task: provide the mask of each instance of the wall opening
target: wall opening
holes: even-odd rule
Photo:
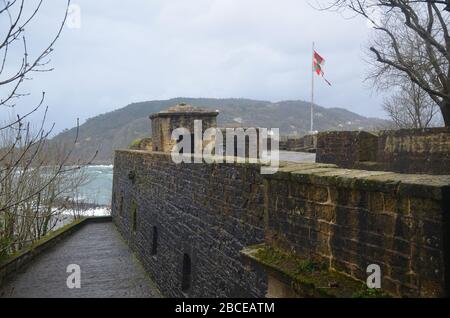
[[[137,228],[137,207],[136,202],[133,201],[132,203],[131,216],[132,229],[133,233],[135,233]]]
[[[182,143],[184,139],[184,135],[179,135],[178,139],[177,140],[177,144],[181,144]],[[184,147],[183,147],[180,152],[181,153],[183,154],[185,151]]]
[[[190,151],[187,151],[187,149],[182,148],[180,152],[182,154],[188,154],[195,153],[195,143],[194,134],[191,134],[190,137]],[[180,135],[177,140],[177,144],[178,144],[182,143],[184,139],[184,135]]]
[[[123,195],[121,195],[119,205],[119,209],[118,213],[120,217],[121,216],[123,215],[123,202],[124,200]]]
[[[156,226],[153,226],[153,235],[152,246],[151,255],[155,256],[157,253],[158,235],[158,230]]]
[[[184,253],[183,258],[182,278],[182,285],[181,287],[183,292],[188,292],[191,286],[191,259],[189,255]]]
[[[191,139],[190,137],[191,145],[191,153],[195,153],[195,138],[194,134],[191,134]]]

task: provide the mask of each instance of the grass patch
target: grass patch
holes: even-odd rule
[[[330,269],[327,263],[319,261],[306,259],[299,257],[295,252],[287,253],[281,250],[266,244],[262,244],[249,247],[245,250],[244,254],[265,267],[268,272],[276,277],[292,288],[299,297],[316,297],[339,298],[386,298],[392,296],[377,289],[369,289],[364,283],[349,276]]]
[[[319,271],[326,270],[327,266],[323,263],[300,259],[294,254],[287,254],[276,249],[272,247],[266,246],[258,251],[255,256],[262,261],[269,264],[280,266],[287,266],[291,269],[291,273],[295,275],[306,273],[311,273]]]
[[[8,255],[4,255],[4,256],[0,258],[0,266],[11,261],[12,260],[33,250],[39,246],[47,242],[73,227],[81,223],[86,220],[86,217],[82,217],[77,219],[70,223],[65,225],[57,230],[49,232],[48,234],[35,241],[27,246],[16,252]]]
[[[388,294],[379,289],[371,289],[366,286],[363,283],[360,290],[356,291],[352,296],[352,298],[390,298],[392,297]]]
[[[139,138],[134,140],[130,143],[130,145],[128,146],[133,147],[139,147],[141,143],[142,139]]]

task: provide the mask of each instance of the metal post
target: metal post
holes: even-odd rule
[[[313,41],[312,48],[312,76],[311,95],[311,117],[310,122],[311,124],[310,129],[310,133],[313,133],[314,125],[314,72],[315,74],[314,65],[314,58],[315,44]]]

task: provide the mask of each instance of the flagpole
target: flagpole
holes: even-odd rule
[[[314,61],[314,56],[315,44],[313,41],[312,46],[312,57],[311,72],[312,76],[311,87],[311,110],[310,129],[310,133],[313,133],[314,125],[314,108],[313,110],[314,104],[314,71],[313,67]]]

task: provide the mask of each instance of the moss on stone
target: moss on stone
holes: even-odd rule
[[[129,148],[139,148],[142,140],[143,139],[139,138],[134,140],[130,143]]]
[[[379,289],[371,289],[367,287],[364,285],[362,285],[360,290],[356,291],[352,296],[352,298],[390,298],[392,297],[388,294]]]
[[[264,244],[251,246],[243,250],[242,254],[263,266],[271,273],[281,278],[282,281],[289,282],[291,287],[299,297],[323,297],[332,298],[336,297],[343,298],[380,298],[389,297],[389,295],[381,291],[368,289],[363,282],[354,279],[348,276],[329,269],[327,264],[319,261],[304,259],[293,253],[288,253],[277,248]]]
[[[287,254],[280,251],[272,247],[266,245],[262,248],[258,250],[255,256],[265,263],[272,264],[280,266],[291,265],[292,269],[292,273],[296,275],[300,275],[303,273],[310,273],[323,270],[326,266],[326,264],[301,259],[297,258],[294,254]]]
[[[0,260],[0,268],[4,264],[8,263],[16,258],[21,256],[27,253],[32,251],[38,247],[42,245],[56,237],[83,222],[88,218],[82,217],[77,219],[76,219],[70,223],[65,225],[60,228],[56,230],[51,232],[18,251],[7,256]]]

